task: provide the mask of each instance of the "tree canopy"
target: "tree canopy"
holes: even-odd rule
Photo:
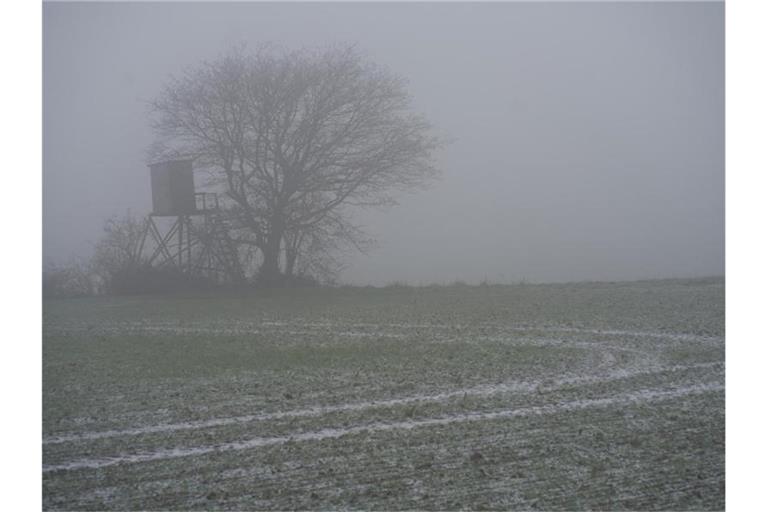
[[[210,171],[211,184],[219,186],[229,199],[228,212],[234,229],[239,229],[262,254],[261,277],[272,280],[318,258],[310,251],[326,251],[345,243],[360,247],[366,238],[351,220],[349,207],[393,204],[393,193],[427,183],[436,173],[430,156],[438,144],[426,119],[412,112],[403,79],[368,61],[352,47],[333,47],[324,49],[276,53],[265,49],[249,52],[240,48],[189,70],[170,81],[152,104],[153,126],[157,137],[153,156],[182,156],[194,158],[196,167]]]

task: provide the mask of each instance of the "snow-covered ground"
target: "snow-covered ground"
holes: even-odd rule
[[[43,485],[45,509],[317,509],[340,508],[391,509],[595,509],[724,509],[724,340],[722,279],[605,284],[287,291],[260,296],[103,299],[47,302],[44,307]]]

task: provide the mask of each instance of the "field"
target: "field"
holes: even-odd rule
[[[354,288],[264,291],[258,294],[104,298],[45,301],[43,331],[43,505],[46,510],[163,509],[545,509],[724,509],[725,408],[724,397],[724,284],[722,279],[544,285]]]

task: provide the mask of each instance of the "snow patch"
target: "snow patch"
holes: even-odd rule
[[[43,439],[43,445],[79,441],[84,441],[123,436],[129,436],[185,430],[191,430],[287,418],[319,416],[339,412],[359,411],[368,409],[397,406],[420,402],[442,402],[454,398],[466,396],[471,397],[486,397],[500,394],[518,392],[534,392],[542,386],[541,381],[511,381],[504,383],[461,388],[451,391],[429,395],[421,394],[386,400],[367,401],[329,406],[320,406],[279,412],[210,419],[206,420],[149,426],[126,429],[53,436]],[[716,362],[638,370],[619,369],[602,376],[572,376],[553,380],[546,388],[552,390],[562,386],[586,384],[596,384],[640,376],[702,368],[721,367],[722,363]]]
[[[603,407],[672,399],[694,394],[722,391],[725,387],[720,383],[706,383],[669,390],[645,390],[604,398],[575,400],[557,404],[481,413],[470,413],[418,420],[372,423],[367,425],[338,428],[329,428],[311,432],[298,433],[292,436],[262,437],[216,445],[174,449],[138,454],[123,454],[107,458],[91,459],[83,459],[62,464],[43,466],[43,473],[55,471],[102,468],[118,464],[147,462],[231,451],[239,451],[294,442],[314,441],[339,438],[347,435],[382,432],[396,430],[407,430],[460,423],[559,413],[595,407]]]

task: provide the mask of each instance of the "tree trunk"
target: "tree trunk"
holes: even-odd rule
[[[259,278],[264,284],[273,285],[279,283],[282,278],[279,265],[279,258],[281,250],[281,243],[283,236],[283,230],[279,221],[275,221],[269,234],[262,252],[264,257],[262,264],[259,271]]]
[[[294,276],[295,263],[297,258],[297,250],[291,250],[286,252],[286,260],[285,275],[289,278]]]
[[[281,275],[279,265],[279,243],[275,244],[268,244],[263,251],[264,255],[264,259],[259,271],[259,279],[266,284],[276,284],[280,279]]]

